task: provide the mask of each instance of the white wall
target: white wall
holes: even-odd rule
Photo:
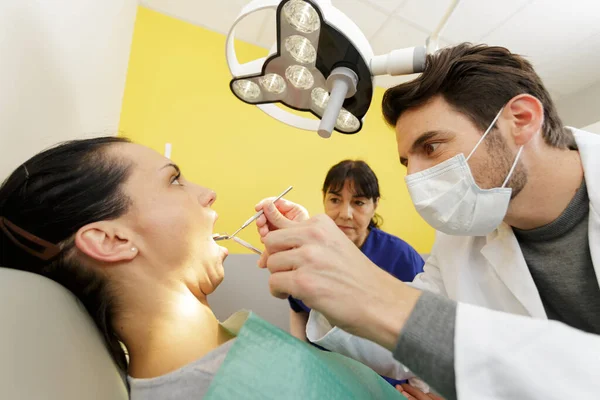
[[[0,0],[0,182],[4,179],[14,168],[40,150],[60,141],[82,136],[117,133],[123,91],[138,0]]]
[[[583,130],[594,133],[600,134],[600,119],[599,121],[595,123],[582,128]]]
[[[577,128],[583,128],[600,121],[600,81],[578,92],[568,96],[562,97],[556,102],[558,112],[563,122],[567,126],[571,126]]]
[[[258,256],[253,254],[232,254],[224,262],[225,278],[215,292],[208,297],[208,301],[213,311],[219,320],[223,321],[235,312],[242,309],[251,310],[262,318],[286,331],[289,331],[289,304],[287,300],[282,300],[271,296],[268,283],[269,271],[257,267]]]

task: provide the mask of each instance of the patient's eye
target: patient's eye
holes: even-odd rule
[[[179,171],[171,180],[171,184],[176,185],[182,186],[184,185],[180,182],[181,178],[181,174]]]

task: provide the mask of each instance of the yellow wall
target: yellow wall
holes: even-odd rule
[[[220,213],[216,231],[231,233],[254,212],[253,206],[264,197],[276,195],[292,184],[295,188],[286,198],[305,205],[312,214],[322,213],[321,185],[329,167],[345,158],[360,158],[369,163],[378,176],[383,196],[378,210],[385,220],[383,229],[404,239],[422,253],[429,252],[435,234],[416,213],[403,182],[405,170],[399,163],[393,131],[385,125],[379,111],[383,90],[377,87],[371,110],[365,119],[365,128],[356,135],[345,136],[337,133],[325,141],[314,132],[298,130],[274,120],[255,107],[242,103],[229,90],[230,77],[224,54],[225,36],[218,34],[144,8],[140,6],[135,28],[120,124],[121,134],[162,153],[166,142],[173,143],[172,159],[181,166],[186,178],[215,190],[219,196],[214,208]],[[241,59],[245,61],[264,56],[266,50],[244,43],[237,43]],[[256,230],[252,225],[239,235],[251,243],[260,244]],[[246,253],[245,249],[234,243],[228,245],[233,253]]]

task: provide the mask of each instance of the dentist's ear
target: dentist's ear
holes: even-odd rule
[[[534,96],[527,94],[522,94],[516,96],[509,101],[505,107],[504,116],[508,119],[511,126],[515,144],[521,146],[526,144],[542,131],[544,119],[544,109],[542,103]]]
[[[91,258],[95,260],[107,263],[112,263],[131,260],[135,258],[139,252],[128,237],[129,236],[126,232],[119,229],[118,225],[111,221],[104,221],[89,224],[81,228],[77,233],[75,239],[75,244],[79,250]]]

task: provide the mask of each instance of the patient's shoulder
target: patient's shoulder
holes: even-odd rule
[[[221,366],[227,354],[235,342],[235,338],[213,350],[203,357],[172,372],[155,378],[143,379],[128,377],[128,381],[130,386],[130,400],[181,400],[195,398],[201,398],[205,395],[217,372]]]

